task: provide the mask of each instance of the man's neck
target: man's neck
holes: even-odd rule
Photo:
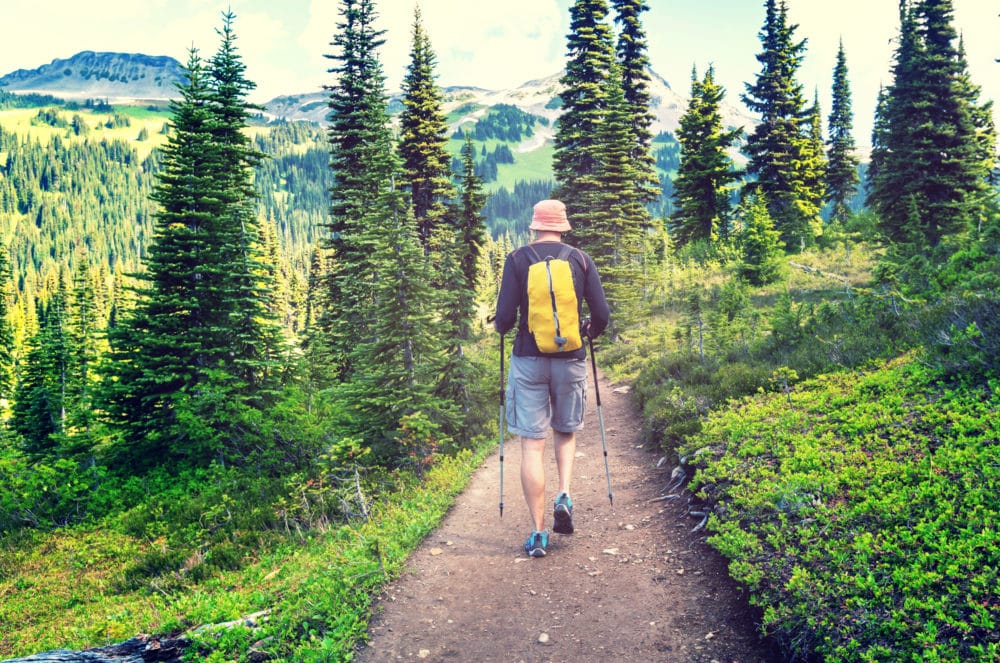
[[[536,231],[536,242],[561,242],[561,233],[556,231]]]

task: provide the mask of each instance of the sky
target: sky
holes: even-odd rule
[[[216,50],[222,12],[229,8],[237,15],[234,26],[249,78],[258,85],[252,100],[265,101],[279,95],[319,91],[322,85],[332,83],[327,55],[335,51],[330,44],[340,18],[338,0],[16,0],[2,0],[0,19],[7,29],[0,45],[0,76],[20,68],[32,69],[83,50],[129,52],[171,56],[184,63],[192,46],[208,57]],[[419,4],[423,24],[437,58],[438,83],[442,86],[467,85],[499,90],[559,72],[564,65],[570,0],[374,0],[387,41],[380,52],[390,92],[397,91],[408,61],[415,7]],[[764,0],[646,0],[651,9],[642,15],[652,68],[686,97],[693,66],[701,75],[710,64],[727,91],[726,101],[740,106],[739,96],[759,72],[760,31],[764,20]],[[808,42],[798,77],[808,99],[818,93],[824,120],[829,112],[833,70],[839,41],[843,39],[852,89],[855,140],[867,145],[879,86],[889,84],[894,40],[898,30],[898,0],[787,0],[790,23],[798,25],[795,36]],[[1000,116],[1000,5],[996,0],[954,0],[956,29],[963,35],[973,80],[983,88],[982,99],[996,99]]]

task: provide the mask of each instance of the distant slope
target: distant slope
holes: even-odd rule
[[[498,104],[509,104],[535,115],[547,118],[553,126],[561,111],[557,98],[563,88],[559,81],[563,74],[559,72],[547,77],[529,81],[513,89],[495,91],[472,87],[449,87],[444,89],[444,111],[449,114],[466,105],[475,109],[451,121],[451,131],[467,122],[473,122],[491,107]],[[650,87],[651,109],[654,115],[653,132],[675,132],[687,105],[687,97],[676,92],[662,76],[652,71]],[[326,105],[327,93],[318,92],[278,97],[264,104],[270,116],[292,120],[305,120],[321,123],[325,122],[328,109]],[[723,122],[729,127],[743,127],[748,130],[757,122],[744,110],[730,103],[722,106]]]
[[[9,92],[48,94],[67,99],[101,98],[116,103],[126,103],[130,100],[166,100],[176,96],[175,84],[183,80],[182,66],[176,59],[166,56],[152,56],[141,54],[83,51],[67,59],[56,59],[35,69],[19,69],[0,78],[0,86]]]

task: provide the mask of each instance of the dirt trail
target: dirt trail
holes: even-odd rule
[[[760,663],[778,660],[758,637],[755,614],[740,589],[727,577],[725,561],[704,543],[705,533],[691,533],[698,521],[687,514],[687,499],[656,501],[669,481],[670,468],[655,468],[661,455],[639,448],[640,419],[628,396],[602,380],[601,393],[615,507],[609,505],[593,386],[589,384],[586,429],[579,434],[573,486],[575,533],[569,536],[551,535],[548,556],[529,560],[520,548],[531,527],[519,485],[520,447],[514,440],[505,443],[503,519],[498,516],[500,464],[497,452],[487,459],[441,524],[413,554],[403,575],[381,595],[369,633],[371,641],[357,649],[357,661],[591,661]],[[556,473],[550,438],[547,444],[547,503],[554,499]]]

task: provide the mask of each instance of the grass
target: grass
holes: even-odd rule
[[[85,109],[71,111],[59,109],[59,115],[68,122],[75,115],[79,115],[91,129],[84,136],[76,136],[70,129],[31,122],[38,114],[39,108],[21,109],[11,109],[0,111],[0,127],[44,144],[50,142],[55,137],[65,140],[119,140],[130,144],[137,152],[140,159],[144,159],[156,147],[162,147],[166,142],[167,137],[160,132],[168,117],[166,113],[133,107],[116,108],[113,112],[95,112]],[[113,113],[119,113],[130,117],[130,127],[108,128],[103,125]],[[139,133],[144,127],[147,131],[149,139],[141,141],[137,140]]]
[[[96,525],[69,527],[52,532],[22,531],[0,539],[0,657],[20,656],[56,648],[86,648],[121,641],[139,633],[179,633],[200,625],[225,622],[267,609],[269,617],[259,633],[242,630],[198,637],[197,660],[241,660],[254,642],[267,637],[273,660],[348,660],[355,645],[366,633],[373,593],[402,569],[407,556],[440,519],[492,446],[485,444],[476,452],[465,451],[437,463],[421,481],[405,481],[398,491],[379,501],[370,521],[350,523],[325,531],[311,530],[304,540],[294,535],[261,537],[262,545],[252,557],[213,567],[215,571],[200,578],[192,571],[207,563],[205,557],[225,553],[225,545],[189,550],[178,558],[179,545],[149,526],[144,533],[135,516],[110,518]],[[148,522],[161,530],[182,525]]]

